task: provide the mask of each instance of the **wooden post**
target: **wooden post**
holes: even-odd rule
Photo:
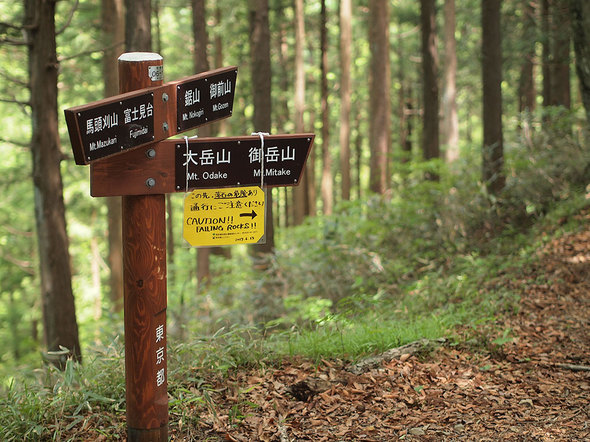
[[[129,441],[168,441],[167,363],[166,348],[166,311],[167,305],[165,195],[153,195],[122,196],[122,209],[124,277],[124,314],[127,428]],[[158,53],[124,53],[119,59],[119,88],[122,93],[162,84],[163,59]],[[152,184],[146,182],[146,194]]]

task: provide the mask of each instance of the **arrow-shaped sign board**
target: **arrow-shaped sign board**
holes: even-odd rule
[[[283,136],[264,136],[264,152],[261,156],[262,142],[258,136],[226,139],[220,138],[204,140],[176,140],[175,149],[175,186],[177,191],[199,188],[211,188],[227,186],[261,185],[274,186],[293,185],[298,183],[299,176],[304,166],[312,139],[310,135],[295,138]]]
[[[64,110],[76,164],[85,164],[147,144],[163,140],[177,134],[217,120],[231,116],[237,76],[237,68],[232,66],[192,76],[157,87],[139,90]]]
[[[262,139],[258,136],[182,139],[165,140],[157,144],[133,150],[117,156],[91,163],[91,196],[113,196],[174,193],[198,189],[254,185],[271,187],[297,185],[299,181],[314,139],[313,133],[288,135],[264,135],[264,151],[261,156]]]

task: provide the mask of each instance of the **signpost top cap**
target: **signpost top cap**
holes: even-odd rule
[[[163,60],[162,56],[156,53],[150,52],[128,52],[122,54],[118,59],[119,61],[130,62],[153,61],[158,61]]]

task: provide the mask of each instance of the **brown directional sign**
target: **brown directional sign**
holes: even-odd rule
[[[166,139],[173,135],[231,115],[233,110],[233,102],[238,69],[232,66],[192,76],[160,86],[119,95],[81,106],[70,108],[64,111],[76,164],[86,164],[134,148]]]
[[[237,71],[226,71],[203,78],[197,78],[177,84],[176,88],[177,98],[177,119],[176,123],[177,127],[177,133],[179,133],[204,124],[211,121],[230,116],[232,114],[234,93]]]
[[[256,185],[262,185],[271,187],[297,185],[299,181],[314,139],[314,134],[306,133],[290,135],[264,135],[264,153],[261,157],[261,140],[259,136],[249,136],[220,138],[172,139],[124,153],[120,155],[91,163],[91,196],[112,196],[171,193],[187,191],[193,189]]]

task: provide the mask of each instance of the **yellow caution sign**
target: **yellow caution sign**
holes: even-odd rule
[[[259,242],[265,232],[265,193],[259,186],[242,187],[213,189],[196,189],[184,199],[183,238],[192,246],[215,246],[254,243]]]

